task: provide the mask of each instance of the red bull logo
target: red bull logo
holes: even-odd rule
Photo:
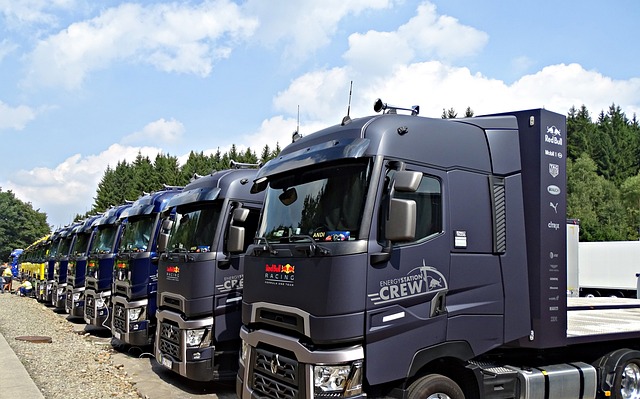
[[[265,264],[265,283],[273,285],[293,286],[295,278],[295,266],[288,264],[283,265],[281,264]]]
[[[175,281],[179,281],[180,274],[180,268],[177,266],[167,266],[166,269],[166,279],[168,280]]]
[[[180,268],[177,266],[169,266],[166,268],[166,272],[169,273],[178,273],[180,272]]]

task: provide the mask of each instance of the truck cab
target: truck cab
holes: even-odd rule
[[[251,190],[265,193],[265,202],[255,242],[245,254],[240,363],[236,390],[239,398],[361,398],[365,397],[428,398],[623,398],[637,396],[640,391],[640,330],[634,321],[640,316],[640,302],[582,301],[589,298],[567,298],[566,179],[566,117],[540,108],[464,119],[441,119],[418,117],[418,107],[401,109],[377,101],[374,109],[383,114],[354,119],[346,118],[339,124],[298,139],[261,168]]]
[[[96,215],[88,218],[77,225],[74,229],[76,240],[69,258],[65,296],[65,310],[71,317],[84,318],[84,297],[86,273],[87,262],[94,236],[94,222],[102,215]]]
[[[111,323],[111,299],[113,279],[113,273],[117,251],[123,229],[123,225],[127,221],[119,219],[122,212],[131,207],[131,203],[126,203],[108,210],[94,222],[95,232],[95,237],[87,263],[85,285],[84,320],[88,325],[110,329]]]
[[[257,170],[240,168],[215,172],[207,176],[197,177],[168,202],[167,217],[161,237],[163,251],[160,256],[158,271],[158,306],[155,351],[156,360],[165,367],[182,376],[192,380],[201,381],[233,380],[237,371],[237,356],[240,345],[238,333],[241,323],[240,312],[243,284],[243,255],[255,233],[263,198],[263,194],[250,194],[250,187]]]
[[[142,196],[120,215],[121,220],[127,219],[120,242],[114,270],[111,329],[113,336],[127,344],[135,346],[145,346],[152,345],[156,326],[158,271],[157,239],[162,221],[161,215],[172,197],[181,192],[182,187],[166,187],[165,189],[154,193]]]

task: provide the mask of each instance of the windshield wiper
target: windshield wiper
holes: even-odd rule
[[[262,247],[254,248],[254,256],[258,256],[262,254],[262,252],[266,251],[268,250],[271,255],[277,255],[278,251],[273,248],[268,241],[266,237],[262,236],[263,237],[258,237],[255,239],[257,245],[260,245],[260,242],[264,242],[264,244]]]
[[[303,252],[309,257],[317,255],[317,254],[325,256],[326,255],[331,255],[330,250],[322,246],[318,245],[316,241],[312,236],[304,234],[297,234],[297,235],[288,236],[289,242],[306,241],[311,243],[307,246],[301,245],[294,246],[296,250]]]

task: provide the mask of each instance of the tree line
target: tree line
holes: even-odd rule
[[[120,161],[114,168],[108,167],[98,185],[91,210],[84,215],[77,215],[75,220],[81,220],[89,215],[103,212],[113,206],[123,204],[126,200],[131,201],[135,200],[144,193],[150,193],[161,190],[164,185],[173,186],[186,186],[195,175],[207,175],[213,172],[230,168],[232,161],[253,164],[263,164],[281,152],[278,144],[273,150],[266,144],[259,157],[249,147],[243,152],[239,152],[234,144],[228,152],[222,154],[219,149],[214,154],[206,155],[202,152],[191,151],[184,165],[179,165],[178,158],[167,154],[158,154],[153,161],[148,157],[138,154],[135,160],[129,163],[124,160]]]
[[[602,110],[594,120],[585,106],[569,109],[567,120],[567,217],[580,220],[580,240],[587,241],[639,240],[640,236],[640,124],[635,114],[629,119],[618,105],[612,104],[607,111]],[[163,185],[184,186],[196,175],[206,175],[216,171],[229,168],[232,160],[244,163],[265,163],[280,152],[279,145],[272,149],[265,145],[259,156],[250,149],[239,152],[234,144],[226,154],[218,151],[210,155],[192,151],[184,164],[180,165],[176,156],[160,153],[153,159],[139,154],[133,162],[119,161],[115,167],[108,166],[98,185],[91,210],[83,215],[77,214],[74,220],[81,220],[92,214],[98,214],[113,206],[136,199],[145,192],[150,193],[162,189]],[[3,191],[0,186],[0,260],[6,260],[13,249],[25,247],[50,232],[45,213],[20,200],[10,191]],[[451,108],[442,112],[441,118],[457,118],[457,112]],[[475,113],[468,106],[463,117],[471,117]]]

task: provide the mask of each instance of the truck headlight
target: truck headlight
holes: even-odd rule
[[[95,304],[97,308],[103,308],[105,305],[105,300],[102,298],[96,298],[95,300]]]
[[[128,309],[129,322],[130,321],[138,321],[140,317],[142,314],[143,308],[141,307],[137,307],[139,308],[132,308]]]
[[[64,293],[65,289],[63,288],[58,288],[57,290],[57,294],[60,295],[62,295]]]
[[[186,345],[189,347],[204,347],[209,346],[209,329],[207,328],[200,329],[186,330]]]
[[[72,297],[74,302],[75,302],[79,301],[80,297],[80,293],[74,293]]]
[[[314,366],[314,381],[315,393],[319,395],[334,393],[343,393],[342,397],[348,397],[362,393],[362,362],[358,361],[349,365],[318,365]]]

